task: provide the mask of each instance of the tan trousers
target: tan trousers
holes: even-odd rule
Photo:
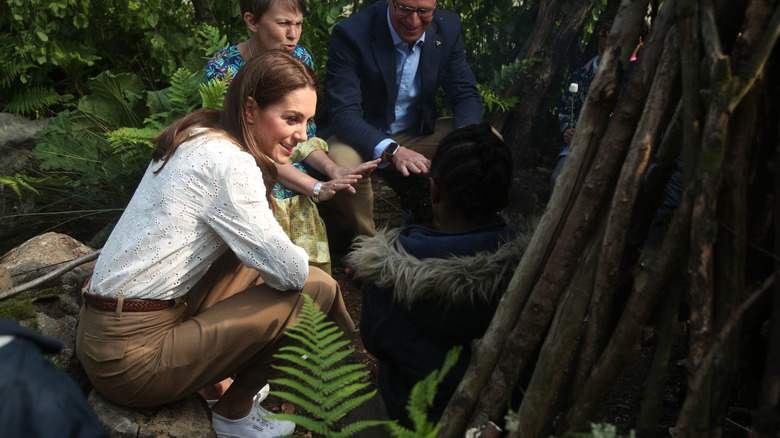
[[[108,399],[118,404],[137,407],[148,407],[172,402],[232,376],[236,378],[232,384],[258,391],[272,375],[273,354],[282,346],[293,343],[292,338],[282,335],[285,328],[294,323],[303,302],[302,293],[312,297],[317,307],[324,312],[346,332],[355,329],[345,307],[339,286],[333,279],[318,268],[310,267],[308,279],[301,292],[274,290],[262,282],[257,271],[246,267],[230,251],[217,260],[204,277],[185,297],[169,309],[150,312],[125,312],[101,311],[82,305],[77,334],[77,354],[95,388]]]
[[[376,228],[373,217],[374,197],[370,177],[366,175],[353,186],[356,190],[356,194],[351,194],[344,191],[337,192],[334,200],[348,223],[352,228],[355,235],[363,235],[372,236],[376,234]],[[391,135],[390,138],[401,145],[423,155],[428,159],[432,158],[440,141],[453,129],[453,118],[441,118],[436,120],[434,133],[427,136],[416,137],[405,133]],[[327,141],[329,148],[329,156],[336,164],[346,167],[354,167],[364,162],[362,156],[353,148],[332,135]]]

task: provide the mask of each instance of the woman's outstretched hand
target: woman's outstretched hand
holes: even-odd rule
[[[377,159],[365,162],[357,166],[353,167],[333,166],[330,170],[329,175],[332,179],[328,181],[324,181],[320,189],[318,200],[323,201],[331,199],[338,191],[345,190],[353,194],[356,192],[352,184],[354,184],[366,174],[376,168],[382,159]]]

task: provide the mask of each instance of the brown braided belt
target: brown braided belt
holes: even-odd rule
[[[145,312],[163,310],[171,307],[175,304],[175,300],[158,300],[136,299],[125,299],[122,307],[122,311],[127,312]],[[115,311],[119,300],[115,298],[104,297],[91,294],[84,292],[84,300],[87,305],[97,310],[106,311]]]

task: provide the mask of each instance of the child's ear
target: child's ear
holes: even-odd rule
[[[441,197],[439,185],[437,184],[435,179],[433,177],[429,177],[430,185],[430,196],[432,204],[438,203],[441,201]]]

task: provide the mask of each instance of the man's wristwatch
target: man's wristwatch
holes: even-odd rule
[[[391,142],[385,149],[383,153],[385,159],[388,163],[392,163],[394,155],[396,154],[400,147],[399,143]]]

